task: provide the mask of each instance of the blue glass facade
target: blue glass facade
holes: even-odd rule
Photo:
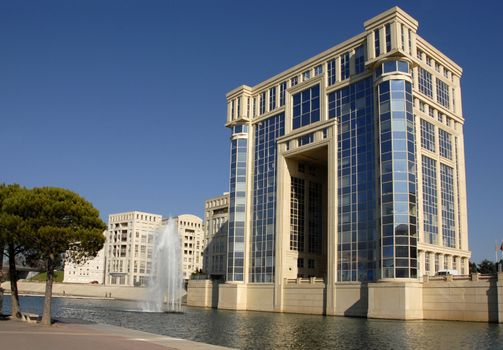
[[[250,282],[274,282],[274,276],[275,241],[276,237],[275,231],[276,213],[276,193],[277,189],[276,176],[277,152],[277,138],[284,135],[284,127],[285,121],[284,114],[281,113],[256,124],[255,129],[254,171],[253,188],[253,208],[251,246]]]
[[[459,235],[460,219],[466,216],[454,205],[461,206],[454,185],[458,186],[457,154],[455,145],[459,121],[454,110],[449,110],[452,95],[458,96],[457,71],[449,71],[445,78],[433,70],[435,57],[426,57],[423,64],[403,51],[410,42],[405,24],[395,27],[388,21],[372,27],[368,33],[347,45],[328,52],[252,88],[246,86],[229,93],[229,115],[240,115],[240,109],[253,110],[251,120],[253,131],[234,129],[231,143],[230,216],[229,223],[228,280],[255,283],[273,283],[276,271],[281,278],[316,277],[331,281],[335,272],[337,281],[373,281],[381,279],[412,279],[418,276],[418,229],[422,227],[420,253],[427,252],[430,265],[438,265],[431,254],[445,254],[436,245],[455,248],[465,243]],[[286,265],[279,271],[275,267],[277,238],[276,219],[285,231],[281,233],[281,262]],[[418,83],[415,91],[419,122],[413,112],[413,82],[416,77]],[[278,158],[281,165],[282,184],[277,177]],[[228,118],[228,124],[243,123],[241,119]],[[417,207],[419,203],[423,216],[418,218]],[[278,184],[284,196],[277,198]],[[278,137],[281,143],[282,154],[278,154]],[[393,36],[392,27],[397,29],[398,39]],[[308,173],[309,166],[319,172]],[[418,170],[422,182],[416,183]],[[337,180],[330,178],[336,170]],[[277,216],[278,202],[281,215]],[[337,266],[329,266],[334,260]]]
[[[422,119],[420,120],[421,136],[421,147],[430,151],[435,152],[435,126],[432,124]]]
[[[247,158],[248,136],[248,127],[244,125],[237,125],[233,127],[231,143],[231,171],[230,175],[229,208],[228,250],[227,281],[244,281],[244,255],[246,203],[246,180]]]
[[[446,131],[439,129],[439,151],[441,156],[448,159],[452,160],[452,138],[451,134]]]
[[[431,244],[438,244],[438,217],[437,190],[436,177],[437,179],[436,161],[424,155],[422,157],[422,185],[423,207],[423,229],[425,242]]]
[[[412,99],[412,87],[410,82],[396,79],[380,82],[378,89],[380,152],[381,163],[380,168],[381,238],[381,278],[417,278],[416,199],[416,170],[415,147],[415,132]]]
[[[298,93],[293,95],[293,129],[308,125],[315,122],[320,120],[320,85],[315,85]]]
[[[442,212],[442,231],[443,245],[449,247],[453,248],[456,246],[455,227],[455,218],[454,195],[454,183],[453,168],[452,168],[442,163],[440,165]]]
[[[365,68],[365,53],[364,47],[363,45],[358,47],[355,50],[355,74],[358,74],[364,72]]]
[[[341,80],[345,80],[345,79],[349,78],[350,74],[350,57],[349,52],[345,52],[347,53],[342,54],[340,60],[341,58]]]
[[[373,83],[372,78],[367,78],[335,91],[328,95],[328,118],[338,117],[340,122],[338,137],[339,162],[338,167],[338,193],[339,203],[337,215],[339,219],[338,234],[338,281],[361,281],[374,280],[376,276],[377,223],[375,214],[376,208],[376,153],[375,144],[376,132],[375,128]]]

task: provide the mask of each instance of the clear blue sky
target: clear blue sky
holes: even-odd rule
[[[0,181],[28,186],[55,186],[73,189],[95,204],[105,219],[111,213],[137,209],[162,214],[194,213],[202,217],[204,200],[228,190],[229,154],[229,134],[225,127],[226,92],[242,84],[253,85],[363,31],[363,22],[394,5],[398,5],[420,21],[419,34],[464,68],[462,80],[468,188],[470,242],[474,260],[494,257],[495,239],[503,240],[503,230],[497,221],[503,214],[501,175],[503,171],[502,143],[503,115],[501,107],[503,70],[498,62],[503,58],[501,19],[502,8],[498,1],[348,1],[130,1],[0,1],[0,144],[1,154]]]

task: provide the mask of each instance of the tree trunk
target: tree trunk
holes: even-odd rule
[[[9,270],[9,274],[11,290],[11,314],[17,318],[21,318],[19,299],[17,284],[17,273],[15,261],[15,251],[13,243],[9,243],[8,246]]]
[[[52,314],[51,309],[52,295],[52,291],[54,272],[54,257],[51,253],[47,260],[47,276],[45,294],[43,310],[43,314],[42,318],[41,323],[45,325],[51,325],[52,317],[51,319]]]
[[[4,280],[3,275],[3,261],[5,244],[4,241],[0,240],[0,311],[0,315],[3,315],[3,301],[4,291],[1,285],[2,284]]]

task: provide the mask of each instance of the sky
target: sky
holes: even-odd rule
[[[474,261],[495,258],[495,240],[503,241],[503,230],[495,220],[503,214],[502,151],[503,114],[501,109],[503,73],[497,62],[503,55],[501,20],[503,6],[497,1],[296,1],[127,1],[50,1],[0,1],[0,182],[21,184],[27,187],[52,186],[68,188],[79,193],[94,204],[105,221],[110,213],[138,210],[168,215],[190,213],[203,217],[205,200],[229,190],[229,132],[226,128],[226,93],[243,83],[252,86],[362,32],[364,21],[397,4],[420,22],[418,33],[463,68],[462,87],[469,218],[469,239]]]

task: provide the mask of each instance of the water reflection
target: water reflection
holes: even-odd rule
[[[123,301],[56,298],[53,306],[55,318],[79,321],[105,323],[149,332],[242,349],[429,349],[460,349],[464,348],[491,349],[503,349],[503,326],[495,324],[464,322],[430,321],[410,321],[370,320],[366,319],[252,312],[240,312],[184,307],[184,314],[144,313],[136,311],[136,303]],[[21,297],[22,309],[27,312],[42,313],[42,297]],[[5,298],[5,309],[10,310],[9,298]]]

